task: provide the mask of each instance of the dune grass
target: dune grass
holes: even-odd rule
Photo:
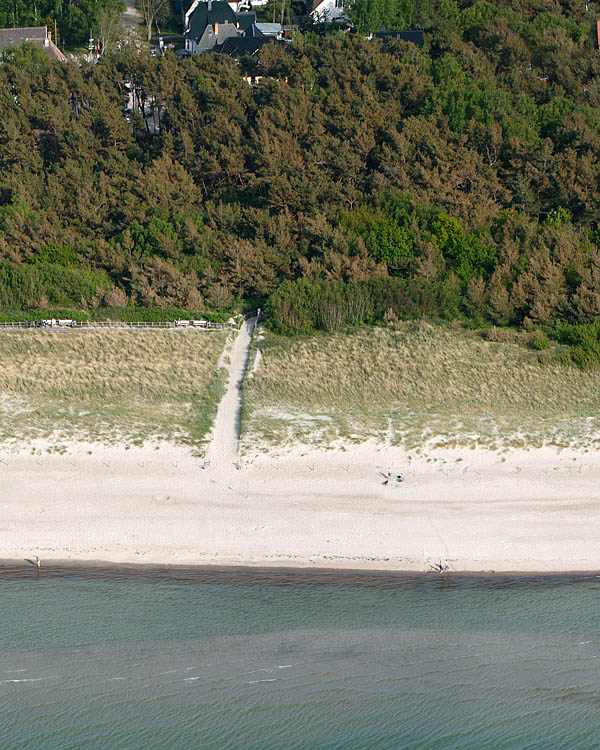
[[[538,354],[516,343],[487,342],[474,332],[412,321],[392,328],[364,328],[354,332],[289,339],[268,333],[260,345],[261,353],[260,366],[245,385],[245,406],[242,426],[243,445],[288,445],[295,441],[318,445],[330,444],[339,439],[355,443],[371,438],[416,449],[427,441],[443,446],[484,445],[498,447],[552,444],[591,447],[599,443],[600,374],[557,363],[540,363]]]
[[[224,371],[216,367],[227,336],[227,332],[141,331],[132,332],[100,331],[89,333],[22,332],[0,334],[0,440],[4,443],[20,443],[36,438],[51,438],[59,445],[61,440],[77,439],[140,445],[147,440],[164,439],[192,445],[200,450],[211,427],[224,387]]]

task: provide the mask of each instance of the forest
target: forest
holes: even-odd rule
[[[383,45],[358,33],[298,34],[288,46],[264,45],[259,57],[237,61],[223,55],[153,57],[127,47],[90,65],[52,63],[32,49],[10,50],[0,69],[0,308],[26,310],[56,306],[97,309],[129,306],[223,311],[242,301],[269,298],[273,327],[288,334],[382,319],[386,314],[469,320],[478,325],[540,327],[564,340],[585,335],[596,343],[600,308],[600,55],[595,34],[600,3],[571,0],[500,0],[493,2],[397,0],[395,15],[426,30],[424,48],[393,40]],[[249,71],[264,77],[251,88],[244,77]],[[124,111],[130,93],[136,106],[127,118]],[[381,11],[372,0],[370,13]]]

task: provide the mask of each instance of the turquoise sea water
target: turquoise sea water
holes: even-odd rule
[[[43,571],[39,577],[27,568],[0,571],[0,749],[19,748],[320,748],[478,748],[592,748],[600,746],[600,578],[594,576],[534,577],[412,577],[401,576],[179,571],[121,576],[98,571]]]

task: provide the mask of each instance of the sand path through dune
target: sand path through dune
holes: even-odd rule
[[[243,323],[231,349],[228,353],[230,358],[228,383],[226,392],[219,405],[215,422],[211,441],[207,453],[207,462],[211,472],[221,475],[229,473],[237,466],[239,446],[240,420],[242,403],[242,383],[249,351],[253,329],[257,318],[251,318]]]

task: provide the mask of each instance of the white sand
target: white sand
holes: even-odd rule
[[[39,553],[42,560],[96,560],[140,563],[250,565],[368,569],[427,570],[430,561],[448,556],[453,570],[540,571],[597,570],[600,566],[598,497],[600,463],[595,455],[545,449],[512,451],[506,458],[484,450],[448,452],[410,460],[400,450],[367,446],[345,452],[307,453],[278,458],[261,456],[225,473],[205,468],[184,449],[169,446],[123,449],[75,444],[70,455],[0,454],[0,558],[23,559]],[[395,487],[383,486],[379,473],[389,468],[406,471],[407,482]]]
[[[229,379],[226,392],[219,405],[212,433],[212,438],[207,455],[207,459],[212,471],[218,473],[225,480],[232,467],[236,465],[238,460],[241,404],[241,388],[253,330],[255,323],[255,319],[251,319],[243,324],[240,331],[232,345],[224,350],[224,355],[218,364],[223,367],[226,358],[230,358],[229,371]]]
[[[186,448],[163,445],[129,449],[72,443],[66,455],[49,454],[45,443],[18,452],[0,451],[0,558],[21,560],[38,554],[43,560],[103,561],[116,563],[245,565],[424,571],[436,560],[448,558],[454,571],[583,571],[600,569],[599,515],[600,461],[596,453],[545,449],[515,450],[502,454],[484,449],[429,452],[418,456],[385,446],[364,445],[353,449],[317,452],[299,448],[286,456],[262,455],[240,461],[237,455],[240,390],[253,321],[248,322],[230,349],[230,382],[219,409],[206,462],[193,457]],[[382,475],[389,469],[406,474],[406,483],[384,487]]]

